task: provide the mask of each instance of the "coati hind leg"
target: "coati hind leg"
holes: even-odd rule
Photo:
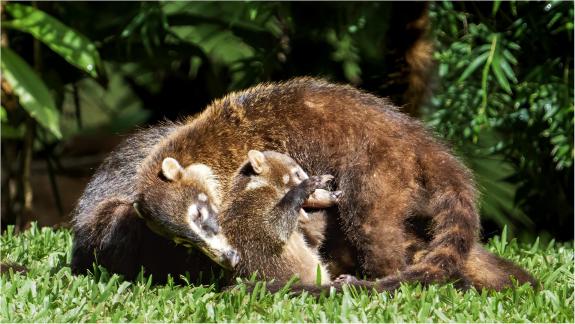
[[[368,241],[367,245],[357,247],[364,259],[362,263],[362,268],[365,274],[373,278],[379,278],[397,273],[406,267],[406,236],[403,226],[403,220],[406,216],[411,196],[409,192],[403,192],[396,195],[385,200],[376,201],[368,212],[368,214],[385,216],[373,217],[367,218],[365,222],[361,226],[357,234],[361,235],[363,240]]]
[[[394,183],[389,182],[384,185],[377,185],[378,181],[364,175],[348,174],[339,180],[339,187],[344,193],[340,201],[340,214],[343,230],[348,240],[358,252],[361,271],[370,278],[379,278],[394,274],[406,267],[405,257],[406,237],[403,224],[403,220],[408,217],[413,199],[410,189],[396,187]],[[379,176],[378,171],[372,173],[374,177]]]
[[[363,268],[369,277],[376,278],[391,276],[397,280],[385,279],[390,287],[397,287],[396,281],[408,281],[426,283],[446,281],[460,273],[471,247],[477,241],[479,228],[479,218],[475,204],[475,190],[469,173],[457,160],[439,147],[422,147],[415,156],[404,150],[400,156],[372,150],[369,160],[361,165],[362,174],[352,174],[353,179],[339,182],[340,188],[344,193],[343,201],[346,203],[341,218],[348,217],[344,230],[363,257]],[[430,219],[429,235],[431,239],[427,245],[426,252],[416,264],[407,265],[407,247],[409,238],[405,231],[405,223],[410,216],[420,214]]]
[[[464,289],[473,286],[476,290],[488,289],[497,291],[513,287],[514,280],[519,284],[528,284],[535,288],[539,287],[537,280],[521,267],[510,261],[502,258],[488,251],[478,243],[475,243],[470,252],[461,270],[452,272],[448,278],[444,277],[433,277],[433,273],[427,264],[416,264],[407,268],[406,270],[397,275],[389,276],[376,281],[361,280],[351,275],[341,275],[337,278],[333,282],[336,287],[346,284],[359,287],[368,288],[373,288],[379,291],[392,291],[398,288],[402,282],[407,282],[416,280],[424,284],[428,284],[436,280],[444,280],[448,279],[453,281],[456,288]],[[315,292],[318,288],[312,288],[310,292]],[[430,280],[421,281],[421,278],[426,278]],[[425,274],[426,271],[431,274]]]
[[[417,262],[406,267],[396,274],[383,278],[376,283],[374,288],[381,290],[393,290],[398,288],[401,282],[418,282],[423,284],[438,283],[460,279],[465,287],[465,277],[462,270],[471,248],[477,240],[477,234],[479,223],[474,203],[474,196],[463,188],[455,190],[438,190],[430,200],[429,209],[431,217],[431,226],[430,233],[432,238],[427,247],[425,252]]]
[[[424,194],[419,200],[421,205],[416,212],[428,215],[430,222],[429,232],[431,239],[427,244],[423,254],[415,263],[408,266],[398,273],[383,278],[376,282],[356,281],[352,284],[375,288],[381,291],[397,289],[401,282],[418,282],[423,284],[438,283],[454,280],[465,286],[468,279],[476,287],[482,286],[497,289],[510,285],[509,274],[514,275],[521,282],[534,282],[530,275],[508,261],[499,258],[482,250],[478,244],[479,218],[475,204],[475,189],[468,173],[455,158],[441,151],[436,151],[427,154],[425,161],[420,162],[423,173]],[[483,275],[474,273],[478,266],[491,267]]]

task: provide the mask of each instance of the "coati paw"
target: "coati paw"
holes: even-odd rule
[[[308,195],[307,199],[303,202],[303,207],[308,208],[325,208],[330,207],[336,205],[338,201],[342,194],[342,191],[330,191],[327,189],[328,185],[334,178],[332,175],[322,175],[320,176],[313,176],[305,180],[300,184],[304,189]]]
[[[330,175],[322,175],[320,176],[313,176],[308,179],[309,183],[309,184],[314,190],[317,189],[326,189],[329,182],[331,182],[334,178],[334,176]]]
[[[337,204],[339,200],[342,195],[342,191],[329,191],[325,189],[316,189],[308,198],[304,203],[303,207],[308,208],[325,208],[333,206]]]
[[[361,284],[359,283],[363,282],[356,277],[352,275],[347,274],[343,274],[334,279],[333,282],[335,284],[340,284],[338,285],[345,284],[352,285],[357,284]]]
[[[326,174],[327,175],[323,175],[319,176],[321,180],[321,188],[325,188],[324,189],[327,187],[328,183],[332,182],[334,179],[334,177],[335,176]]]

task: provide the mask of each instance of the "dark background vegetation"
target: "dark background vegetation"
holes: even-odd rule
[[[2,2],[2,228],[11,223],[22,229],[35,219],[42,225],[66,224],[70,211],[95,167],[123,136],[138,126],[196,113],[220,95],[264,81],[287,79],[294,76],[309,75],[351,84],[381,96],[390,96],[405,112],[422,119],[441,136],[474,171],[482,196],[483,236],[496,235],[505,224],[512,235],[529,241],[538,235],[545,239],[572,240],[573,232],[573,1],[451,3],[339,2],[330,3],[288,2]]]

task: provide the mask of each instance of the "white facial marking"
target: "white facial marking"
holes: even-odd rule
[[[252,179],[248,184],[246,187],[246,190],[253,190],[262,187],[266,185],[266,183],[258,179]]]
[[[201,218],[202,222],[208,221],[207,220],[209,216],[209,212],[207,208],[206,207],[202,207],[200,210]]]
[[[202,193],[201,192],[198,196],[198,200],[203,202],[207,201],[208,198],[206,194]]]
[[[197,246],[201,251],[217,263],[221,265],[225,257],[226,252],[233,250],[227,241],[227,239],[221,234],[213,235],[209,235],[203,230],[194,222],[190,220],[189,224],[192,231],[197,234],[200,239],[205,242],[205,246]],[[233,268],[236,264],[231,264]]]
[[[290,175],[289,174],[285,174],[282,176],[282,180],[284,184],[288,184],[290,179]]]
[[[196,204],[193,204],[188,207],[188,213],[189,223],[194,223],[195,219],[197,219],[199,212]]]
[[[298,168],[302,177],[304,180],[309,178],[309,177],[305,171],[303,169],[299,168]]]

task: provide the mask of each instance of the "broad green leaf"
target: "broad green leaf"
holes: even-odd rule
[[[472,62],[464,71],[461,76],[458,80],[458,82],[464,81],[468,77],[480,66],[486,61],[489,55],[489,52],[487,52],[482,54],[475,58]]]
[[[41,41],[71,64],[86,72],[93,77],[97,77],[97,67],[100,66],[100,58],[95,46],[89,39],[47,14],[35,8],[15,3],[6,3],[6,11],[15,19],[6,21],[1,24],[5,27],[16,29],[30,34]]]
[[[46,128],[58,138],[62,137],[59,124],[59,113],[56,107],[52,96],[44,83],[28,64],[9,48],[2,48],[1,62],[0,66],[4,77],[8,83],[12,86],[15,94],[19,96],[19,101],[23,108],[41,125]]]

